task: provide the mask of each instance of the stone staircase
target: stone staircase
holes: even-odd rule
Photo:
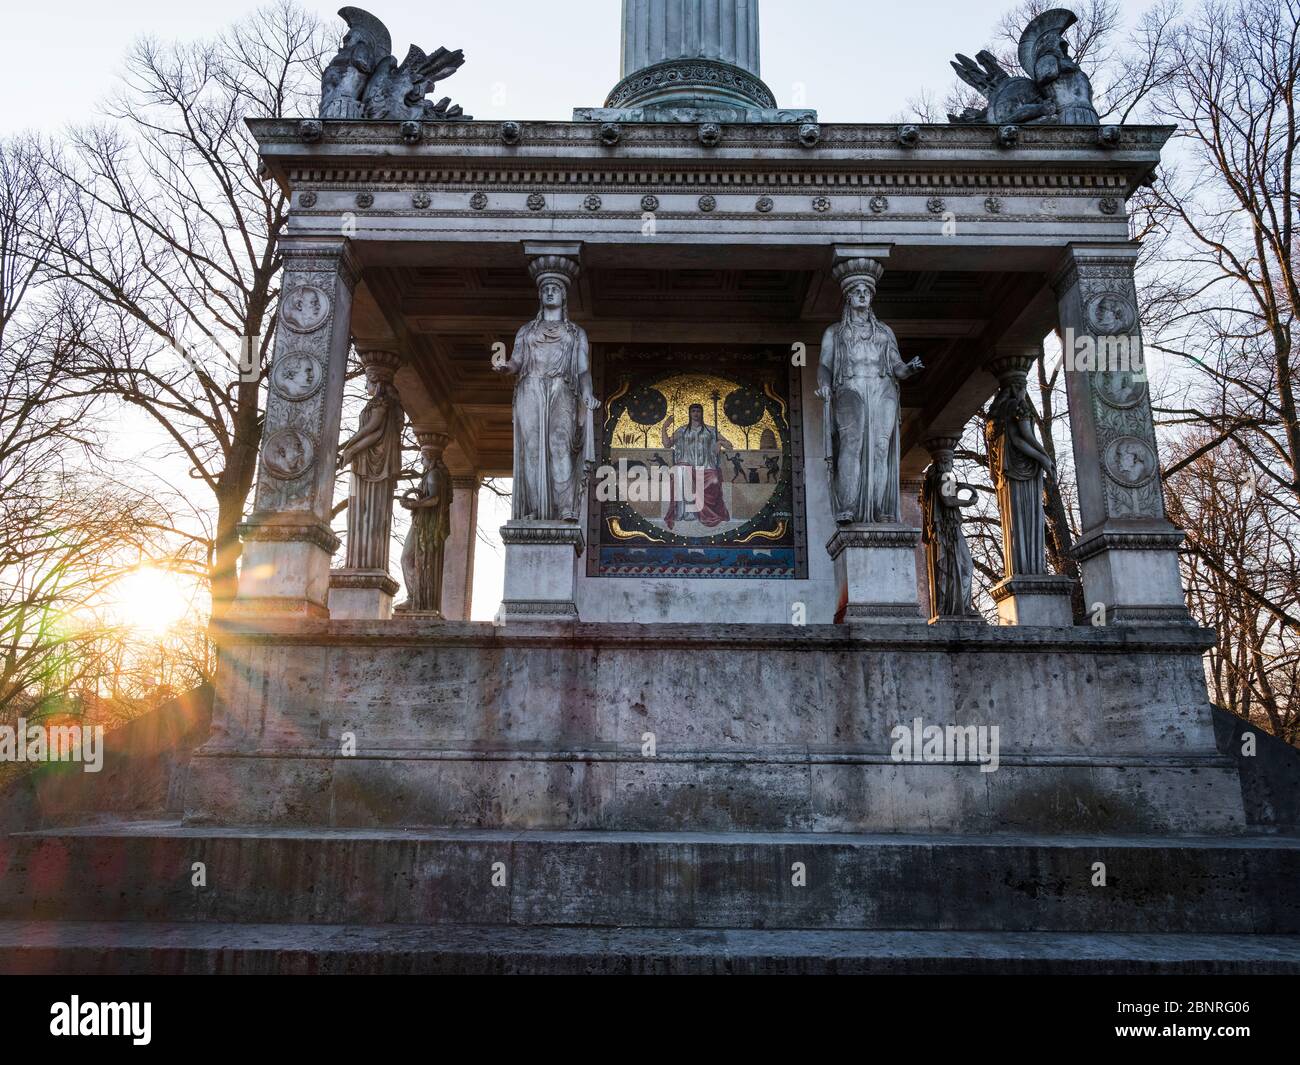
[[[1279,835],[1216,837],[963,836],[451,830],[256,829],[137,822],[16,834],[0,843],[0,968],[12,972],[548,972],[1169,973],[1300,972],[1300,837]],[[1094,886],[1099,862],[1104,864],[1106,886]]]

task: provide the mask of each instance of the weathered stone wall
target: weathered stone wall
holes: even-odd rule
[[[914,625],[878,632],[843,626],[516,626],[404,622],[244,626],[225,635],[213,740],[195,758],[186,808],[190,822],[572,828],[860,831],[1236,831],[1244,821],[1236,773],[1216,748],[1200,662],[1205,633],[1189,628],[1048,630]],[[1000,766],[984,773],[977,764],[898,763],[891,731],[920,717],[925,725],[998,726]]]

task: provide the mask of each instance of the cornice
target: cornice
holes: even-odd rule
[[[1095,127],[1026,126],[1015,148],[999,147],[995,126],[921,125],[916,142],[901,143],[898,124],[820,124],[816,144],[800,142],[800,124],[723,123],[717,146],[702,145],[696,123],[622,123],[617,144],[602,143],[600,122],[523,122],[510,124],[509,141],[503,138],[503,122],[424,123],[421,138],[413,143],[401,137],[399,122],[323,120],[320,139],[304,140],[298,120],[256,119],[248,122],[264,159],[282,181],[289,167],[388,169],[394,171],[489,166],[525,172],[550,168],[598,170],[635,168],[674,172],[690,165],[725,168],[783,164],[806,171],[860,170],[864,165],[898,171],[1018,173],[1072,165],[1099,172],[1122,173],[1128,186],[1151,171],[1174,127],[1124,126],[1116,146],[1100,145]]]

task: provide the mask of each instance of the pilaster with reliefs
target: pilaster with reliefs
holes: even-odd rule
[[[1144,364],[1134,276],[1138,247],[1072,245],[1052,281],[1059,307],[1082,532],[1073,552],[1081,565],[1085,603],[1090,612],[1104,606],[1106,623],[1155,624],[1189,621],[1176,552],[1183,536],[1166,518],[1148,380]]]
[[[239,528],[244,547],[235,613],[326,617],[331,557],[339,545],[330,524],[353,291],[359,275],[347,240],[282,240],[279,250],[285,262],[275,347],[270,369],[266,413],[253,512]]]

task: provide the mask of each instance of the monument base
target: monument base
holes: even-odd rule
[[[330,573],[329,612],[331,618],[342,620],[386,620],[393,615],[392,602],[400,586],[387,572],[379,570],[342,569]]]
[[[922,621],[917,591],[916,550],[920,540],[920,530],[899,524],[851,524],[840,526],[827,545],[827,550],[834,562],[840,600],[835,621],[844,623],[893,624]]]
[[[1007,578],[992,587],[989,592],[996,603],[1000,625],[1058,627],[1073,627],[1074,623],[1072,600],[1073,580],[1059,575],[1033,575]]]
[[[574,522],[511,520],[500,531],[505,550],[504,584],[502,603],[496,619],[500,624],[579,620],[576,603],[577,565],[585,545],[581,529]]]
[[[191,761],[185,813],[190,823],[376,828],[412,826],[652,831],[1226,833],[1245,827],[1237,771],[1216,746],[1201,657],[1211,634],[1192,628],[881,625],[493,625],[397,617],[387,622],[237,621],[222,624],[213,737]]]

